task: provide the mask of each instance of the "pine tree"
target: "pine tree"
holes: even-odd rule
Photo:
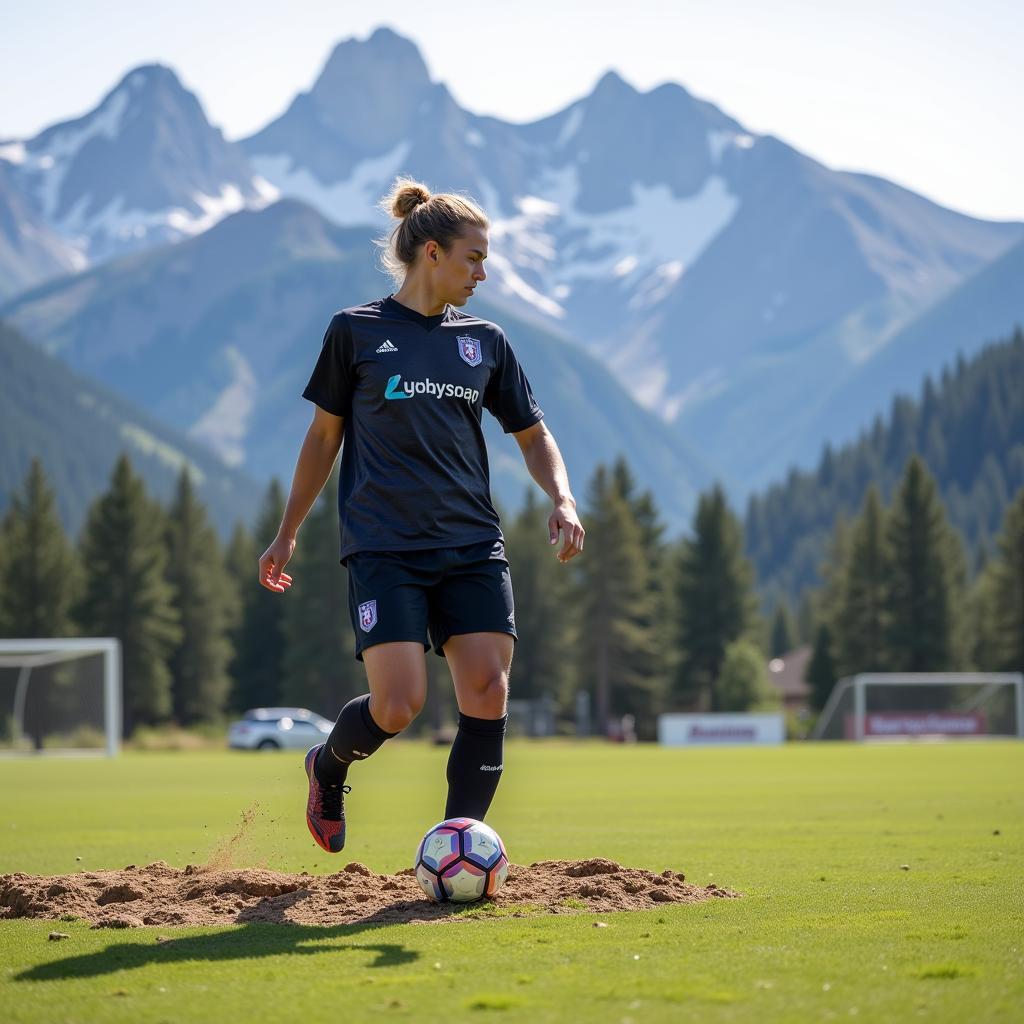
[[[641,587],[648,595],[645,614],[638,619],[638,624],[649,633],[649,643],[645,644],[646,660],[636,668],[648,677],[650,692],[659,709],[666,703],[676,665],[674,653],[675,594],[672,585],[672,555],[664,539],[665,525],[661,520],[652,491],[637,492],[635,479],[624,457],[620,456],[612,467],[612,479],[615,489],[627,504],[638,527],[646,572]],[[641,724],[641,735],[654,737],[655,723],[649,718]]]
[[[167,521],[166,538],[169,555],[167,577],[181,630],[179,639],[169,659],[172,678],[173,715],[179,723],[189,725],[218,718],[224,712],[230,688],[227,666],[231,652],[227,636],[228,624],[235,617],[233,609],[235,594],[225,568],[217,536],[208,521],[205,509],[196,498],[189,471],[186,467],[181,473]]]
[[[586,557],[579,564],[581,627],[580,662],[581,680],[593,691],[596,726],[603,735],[609,730],[615,717],[629,712],[639,718],[650,715],[653,704],[652,681],[642,668],[652,659],[653,638],[649,627],[651,595],[645,586],[647,572],[638,524],[604,466],[597,467],[589,489],[586,518],[587,526]]]
[[[71,611],[81,584],[81,575],[76,554],[56,513],[54,495],[39,459],[33,458],[21,492],[13,493],[0,532],[0,556],[4,560],[0,577],[0,636],[24,638],[62,637],[74,633]]]
[[[958,598],[958,575],[962,572],[963,554],[957,551],[959,541],[948,526],[933,480],[919,457],[911,456],[890,510],[886,535],[891,555],[889,562],[886,641],[888,666],[891,671],[922,672],[948,670],[957,667],[957,640],[954,617]]]
[[[679,620],[678,643],[681,658],[676,681],[676,695],[688,705],[707,710],[719,710],[714,686],[728,645],[749,631],[756,621],[753,593],[753,570],[743,553],[742,532],[738,521],[729,509],[722,488],[716,484],[712,491],[700,497],[693,525],[693,537],[682,542],[679,560],[678,593]]]
[[[549,507],[538,500],[535,489],[531,487],[519,513],[504,529],[507,556],[511,565],[516,608],[516,627],[519,638],[515,650],[510,686],[514,698],[536,698],[546,695],[565,706],[571,698],[572,671],[571,654],[578,625],[567,611],[574,606],[570,599],[571,572],[555,558],[556,548],[549,543],[546,521]]]
[[[810,701],[813,708],[820,712],[824,707],[838,678],[832,651],[832,641],[830,629],[827,623],[821,622],[817,628],[812,655],[805,671],[805,680],[811,687]]]
[[[286,655],[284,637],[285,599],[290,595],[274,593],[263,587],[258,581],[258,558],[277,534],[285,507],[285,498],[280,482],[275,478],[269,485],[260,514],[254,528],[252,563],[247,573],[241,577],[242,591],[241,621],[236,633],[235,655],[231,665],[231,674],[234,684],[230,702],[233,709],[240,712],[253,707],[280,705]]]
[[[1006,514],[998,543],[998,558],[993,560],[991,571],[993,630],[992,640],[994,660],[1000,670],[1019,672],[1024,671],[1024,487],[1017,493]]]
[[[764,658],[760,650],[748,640],[740,638],[727,646],[720,673],[716,683],[719,710],[725,712],[741,712],[777,709],[781,702],[779,692],[771,684]]]
[[[159,505],[147,497],[142,479],[133,473],[128,457],[122,454],[115,467],[109,490],[95,501],[89,509],[80,542],[81,558],[86,581],[76,615],[86,635],[115,636],[121,641],[125,731],[128,736],[137,725],[158,722],[171,715],[171,675],[166,661],[181,635],[165,573],[167,558],[163,534],[164,514]]]
[[[801,645],[812,645],[816,631],[815,610],[814,600],[811,591],[806,590],[801,594],[797,617],[797,638]]]
[[[20,638],[64,637],[77,632],[70,612],[81,587],[81,574],[77,555],[67,538],[55,509],[54,495],[39,459],[33,458],[22,490],[14,492],[0,529],[0,636]],[[76,691],[80,675],[73,664],[36,666],[32,671],[21,723],[24,733],[33,737],[37,748],[42,748],[46,734],[77,724],[81,700]]]
[[[887,629],[887,582],[890,572],[890,557],[885,532],[885,514],[878,489],[873,483],[865,497],[861,513],[850,529],[847,548],[839,579],[838,607],[832,623],[832,633],[837,672],[843,677],[861,672],[884,671],[888,663],[886,647]]]
[[[339,562],[339,537],[337,499],[337,472],[336,468],[299,530],[294,554],[287,568],[294,581],[287,593],[278,595],[267,593],[271,598],[277,598],[284,610],[283,638],[286,655],[282,678],[282,696],[286,703],[309,708],[330,718],[335,717],[344,703],[364,690],[363,671],[354,656],[354,643],[349,614],[347,573]]]
[[[990,346],[968,361],[962,358],[942,372],[940,384],[926,383],[917,403],[905,397],[895,399],[888,419],[878,418],[856,441],[834,451],[831,466],[823,459],[818,471],[794,472],[762,494],[751,497],[747,521],[752,555],[766,591],[793,594],[816,583],[815,568],[832,522],[841,513],[851,514],[862,501],[867,482],[876,481],[884,499],[889,502],[910,454],[919,452],[934,475],[950,521],[970,543],[971,550],[997,532],[1009,499],[1024,481],[1024,333],[1019,327],[1010,340]]]
[[[831,538],[827,546],[825,559],[818,568],[823,584],[816,594],[814,617],[818,624],[823,622],[832,625],[839,614],[841,605],[843,578],[842,570],[848,559],[848,552],[850,540],[850,528],[844,516],[840,515],[835,522]]]
[[[236,522],[224,554],[224,566],[233,591],[235,595],[229,609],[228,625],[232,654],[230,674],[234,681],[235,675],[233,668],[238,636],[244,616],[244,603],[246,593],[257,578],[258,557],[261,552],[257,552],[255,541],[244,523],[240,520]]]
[[[777,604],[774,618],[772,623],[769,650],[772,658],[779,658],[793,650],[797,643],[797,630],[788,604],[784,599],[780,599]]]
[[[980,570],[965,597],[964,606],[964,615],[968,638],[967,647],[966,668],[979,671],[1001,671],[1004,667],[1000,646],[1000,633],[997,610],[997,598],[995,580],[995,561],[990,558]]]

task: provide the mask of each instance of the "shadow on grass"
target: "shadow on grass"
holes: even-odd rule
[[[357,936],[364,931],[377,930],[381,926],[362,924],[327,927],[290,924],[252,923],[214,934],[174,937],[162,942],[113,944],[99,951],[37,965],[14,976],[15,981],[41,981],[91,977],[158,964],[163,965],[188,961],[244,960],[288,954],[317,954],[326,952],[371,951],[377,955],[367,966],[375,968],[400,966],[415,961],[421,954],[398,943],[339,943],[333,940]]]
[[[285,911],[308,896],[308,892],[301,890],[264,899],[239,913],[234,921],[241,926],[228,931],[196,936],[182,935],[155,942],[158,926],[146,931],[155,941],[112,944],[100,951],[36,965],[14,976],[15,981],[39,981],[91,977],[150,965],[202,960],[243,960],[287,954],[315,954],[330,951],[374,951],[378,956],[367,966],[374,968],[399,966],[417,960],[421,954],[396,943],[337,943],[339,937],[350,937],[415,918],[421,920],[463,916],[476,916],[486,908],[481,905],[434,904],[423,900],[399,901],[355,923],[331,926],[294,924],[286,918]]]

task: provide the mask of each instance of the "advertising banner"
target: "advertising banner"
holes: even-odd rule
[[[781,744],[785,739],[784,715],[776,713],[751,714],[741,713],[715,713],[711,714],[666,714],[658,717],[658,738],[661,745],[678,746],[715,746]]]
[[[987,735],[986,716],[982,712],[914,711],[910,712],[868,712],[864,718],[864,737],[896,737],[932,735],[959,736]],[[854,714],[847,714],[844,718],[844,735],[847,740],[856,738]]]

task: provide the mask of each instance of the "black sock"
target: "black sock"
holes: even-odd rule
[[[317,779],[324,785],[340,785],[344,783],[350,763],[355,760],[362,760],[374,753],[385,741],[397,734],[386,732],[378,726],[371,716],[369,708],[370,695],[364,695],[348,702],[343,708],[315,763],[314,769]]]
[[[451,750],[447,768],[447,778],[449,787],[445,818],[466,817],[482,820],[490,806],[502,774],[503,742],[508,715],[496,720],[474,718],[460,713],[458,731]]]

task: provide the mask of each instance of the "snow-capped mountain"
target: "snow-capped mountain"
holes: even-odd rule
[[[876,406],[848,381],[872,378],[870,368],[915,319],[1024,238],[1024,224],[986,222],[951,211],[880,178],[831,170],[771,136],[756,135],[713,105],[670,83],[643,93],[609,71],[589,94],[549,117],[521,126],[463,111],[441,81],[434,80],[414,43],[385,28],[368,37],[338,43],[312,87],[259,132],[233,145],[207,124],[198,102],[165,67],[136,68],[87,117],[48,129],[31,141],[0,145],[0,159],[19,195],[29,197],[40,224],[77,243],[88,261],[204,231],[229,209],[261,204],[272,194],[304,200],[338,225],[360,229],[367,240],[387,223],[377,204],[397,173],[411,174],[438,190],[465,190],[479,199],[492,219],[487,301],[532,325],[577,343],[604,361],[633,396],[700,451],[738,496],[870,419]],[[233,273],[225,266],[210,266],[211,288]],[[920,376],[940,367],[920,346]]]
[[[491,219],[491,286],[504,304],[566,333],[606,361],[638,400],[701,444],[734,483],[751,483],[778,470],[800,447],[786,411],[810,402],[826,402],[833,386],[864,364],[922,310],[1024,237],[1024,224],[987,222],[952,212],[879,178],[830,170],[773,137],[753,135],[735,120],[673,83],[640,93],[615,73],[606,74],[589,95],[550,117],[521,126],[467,113],[429,73],[414,43],[381,28],[365,40],[338,44],[311,90],[297,97],[285,113],[242,144],[257,171],[286,195],[301,197],[341,224],[383,223],[375,205],[396,173],[410,173],[437,189],[466,190],[481,200]]]
[[[200,233],[231,212],[275,198],[277,192],[254,175],[243,154],[209,123],[196,96],[184,88],[171,68],[149,64],[132,70],[87,115],[52,126],[29,140],[8,142],[0,147],[0,165],[32,204],[34,213],[80,255],[83,266],[126,252]]]

